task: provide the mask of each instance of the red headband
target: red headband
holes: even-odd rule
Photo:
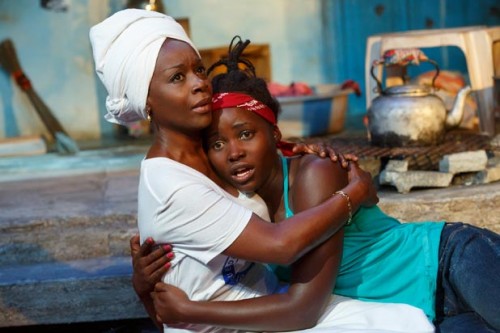
[[[246,94],[240,93],[230,93],[227,92],[223,93],[219,93],[214,95],[212,99],[212,110],[214,111],[219,110],[225,108],[229,108],[233,107],[242,108],[253,112],[257,114],[272,124],[276,126],[276,117],[271,109],[266,105],[250,96]]]
[[[272,110],[268,106],[246,94],[240,93],[222,93],[214,94],[212,101],[212,111],[216,111],[225,108],[238,107],[253,112],[257,114],[273,125],[277,125],[276,117]],[[294,156],[293,150],[294,144],[282,141],[278,141],[277,144],[277,148],[280,149],[284,156]]]

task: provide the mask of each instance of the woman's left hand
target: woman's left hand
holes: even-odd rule
[[[324,142],[316,142],[314,143],[296,143],[293,148],[293,153],[298,154],[315,154],[319,156],[324,158],[328,157],[334,162],[339,162],[343,168],[348,168],[349,161],[358,162],[358,157],[353,154],[347,154],[337,153],[334,148],[330,145]]]

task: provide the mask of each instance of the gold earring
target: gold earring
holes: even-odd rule
[[[147,115],[147,119],[150,123],[151,121],[151,109],[149,108],[148,107],[146,111]]]

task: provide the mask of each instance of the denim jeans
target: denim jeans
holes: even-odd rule
[[[460,333],[500,332],[500,235],[488,230],[462,223],[447,223],[444,228],[441,237],[436,297],[436,322],[437,332],[446,333]]]

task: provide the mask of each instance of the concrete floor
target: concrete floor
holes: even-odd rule
[[[16,327],[0,328],[0,333],[24,333],[28,332],[33,333],[158,333],[160,332],[148,318],[142,319],[122,320],[87,323],[66,324],[52,325],[40,325]]]
[[[146,143],[126,146],[98,149],[84,150],[73,156],[60,155],[53,153],[36,156],[5,158],[0,158],[0,208],[2,212],[0,219],[0,225],[33,223],[38,220],[65,218],[81,218],[87,216],[103,217],[113,215],[123,215],[134,216],[136,212],[136,195],[139,165],[147,149]],[[483,225],[500,232],[500,205],[496,205],[500,182],[490,184],[471,186],[452,186],[448,188],[416,190],[406,194],[399,194],[391,187],[382,187],[379,193],[382,207],[388,209],[390,213],[405,221],[446,219],[451,220],[462,220]],[[454,206],[449,202],[461,202],[469,199],[469,204]],[[475,212],[482,207],[480,217]]]
[[[147,148],[144,144],[125,147],[82,151],[77,156],[63,156],[52,154],[22,158],[0,159],[0,274],[0,327],[132,319],[140,320],[146,316],[130,285],[130,264],[128,240],[136,231],[138,168]],[[500,232],[500,182],[469,186],[454,186],[443,189],[417,190],[402,195],[392,188],[380,188],[380,205],[384,211],[404,221],[442,220],[467,222]],[[51,276],[57,272],[64,272],[65,278]],[[65,300],[58,303],[54,293]],[[32,294],[26,295],[25,290],[31,290]],[[63,311],[64,316],[55,316]]]
[[[5,182],[13,182],[27,180],[33,180],[37,181],[41,179],[68,176],[77,176],[95,173],[106,173],[127,170],[137,170],[147,150],[148,145],[142,144],[132,144],[131,145],[103,148],[98,148],[82,150],[74,155],[61,155],[54,152],[41,155],[14,157],[6,157],[0,158],[0,183]]]

